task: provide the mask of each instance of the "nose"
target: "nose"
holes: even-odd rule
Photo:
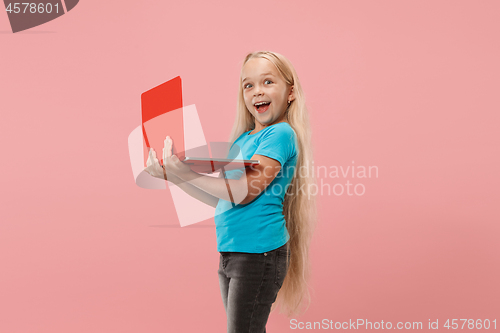
[[[254,89],[254,96],[258,96],[263,94],[261,93],[263,93],[260,85],[256,85]]]

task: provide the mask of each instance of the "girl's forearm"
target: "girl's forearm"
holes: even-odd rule
[[[248,192],[248,189],[246,185],[246,179],[241,179],[237,180],[231,179],[217,178],[196,173],[197,172],[190,171],[181,176],[183,180],[203,191],[217,198],[235,203],[241,203],[245,198]]]
[[[173,175],[169,175],[168,180],[177,186],[190,196],[204,203],[213,207],[217,206],[219,200],[220,199],[216,197],[177,177]]]

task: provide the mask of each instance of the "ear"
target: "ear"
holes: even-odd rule
[[[294,86],[292,86],[291,85],[290,90],[288,97],[288,100],[293,101],[295,99],[294,88],[293,90]]]

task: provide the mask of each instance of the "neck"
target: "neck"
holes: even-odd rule
[[[254,134],[258,132],[266,127],[282,122],[285,122],[285,118],[284,117],[280,117],[280,118],[276,120],[276,121],[272,123],[267,125],[263,125],[257,121],[255,121],[255,126],[254,130],[252,130],[250,134]]]

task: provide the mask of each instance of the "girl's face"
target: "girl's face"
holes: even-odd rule
[[[264,58],[252,58],[245,63],[242,72],[242,79],[243,95],[246,107],[255,118],[256,129],[258,130],[278,122],[284,119],[285,111],[288,105],[288,100],[293,100],[292,89],[283,79],[272,62]],[[258,102],[265,102],[268,103],[259,107]]]

